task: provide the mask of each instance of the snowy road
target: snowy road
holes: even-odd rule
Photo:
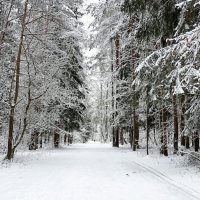
[[[5,166],[0,169],[0,199],[3,200],[159,200],[195,200],[200,199],[200,194],[179,184],[157,171],[131,159],[127,150],[115,149],[112,148],[107,145],[93,144],[88,144],[86,145],[74,145],[69,148],[57,150],[53,150],[41,158],[31,160],[25,165],[20,164],[18,165],[5,168]]]

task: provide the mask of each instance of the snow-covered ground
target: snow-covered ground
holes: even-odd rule
[[[105,145],[97,143],[89,143],[87,144],[78,144],[56,150],[29,152],[30,153],[17,154],[15,161],[11,164],[2,164],[0,168],[0,199],[3,200],[159,200],[191,200],[200,199],[200,173],[198,169],[194,167],[188,167],[181,166],[180,162],[177,163],[175,158],[161,158],[157,156],[146,156],[142,153],[134,153],[129,149],[123,148],[119,149],[113,148],[109,145]]]

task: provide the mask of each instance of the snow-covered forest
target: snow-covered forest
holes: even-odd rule
[[[34,150],[54,140],[53,146],[58,147],[62,137],[63,143],[67,143],[67,139],[71,143],[72,137],[71,133],[76,130],[82,132],[82,135],[87,135],[89,130],[89,121],[86,110],[86,100],[87,88],[85,80],[85,74],[83,66],[83,56],[81,51],[84,33],[79,19],[82,14],[79,10],[82,1],[41,1],[29,0],[25,1],[17,0],[11,1],[1,1],[0,7],[1,40],[0,39],[1,51],[0,57],[1,61],[0,85],[1,91],[0,95],[1,113],[0,145],[1,152],[7,152],[6,159],[12,159],[17,148]]]
[[[93,59],[94,73],[98,70],[100,83],[99,82],[97,110],[92,121],[99,125],[101,141],[112,140],[114,147],[119,147],[119,144],[130,144],[134,151],[141,148],[146,148],[148,155],[151,148],[156,149],[166,156],[173,154],[199,152],[199,129],[200,125],[199,118],[200,111],[199,82],[199,74],[200,29],[199,25],[200,9],[200,1],[196,0],[175,0],[165,1],[153,0],[149,1],[143,0],[112,0],[90,5],[89,10],[94,18],[92,25],[93,29],[90,47],[97,47],[97,52]],[[200,154],[194,154],[198,157]]]
[[[53,199],[90,200],[108,200],[112,198],[116,200],[170,199],[179,200],[200,199],[200,175],[199,171],[200,157],[200,16],[200,0],[0,0],[0,178],[3,184],[0,183],[0,199],[5,200],[49,200]],[[44,180],[38,180],[30,173],[34,172],[38,174],[38,179],[43,176]],[[7,192],[15,186],[15,182],[20,184],[11,193]],[[13,179],[14,183],[7,183]]]

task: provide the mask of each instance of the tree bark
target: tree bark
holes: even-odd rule
[[[40,148],[44,147],[43,146],[43,133],[40,133]]]
[[[190,140],[189,136],[185,136],[185,141],[186,145],[185,143],[186,149],[190,149]]]
[[[35,130],[31,135],[31,141],[29,145],[29,150],[34,150],[38,149],[38,139],[39,133]]]
[[[149,122],[149,106],[147,102],[146,118],[146,145],[147,155],[149,155],[149,135],[150,131]]]
[[[39,132],[37,130],[35,133],[35,148],[38,149],[39,147]]]
[[[116,60],[116,70],[120,69],[119,68],[120,62],[120,38],[119,34],[117,34],[115,40],[115,46],[116,50],[115,54]],[[115,109],[115,118],[117,118],[118,112],[117,113],[118,105],[117,95],[118,93],[118,86],[116,82],[117,81],[117,77],[115,77],[115,107],[114,105]],[[117,147],[119,147],[119,124],[117,124],[115,128],[115,142],[114,146]]]
[[[116,132],[116,142],[115,147],[119,147],[119,127],[117,127]]]
[[[164,156],[168,156],[168,149],[167,140],[168,142],[167,137],[167,130],[166,126],[167,120],[166,110],[163,106],[162,113],[162,118],[163,132],[163,152]]]
[[[133,108],[134,106],[133,111],[133,143],[132,148],[133,146],[133,151],[136,151],[139,146],[139,116],[137,112],[137,108],[139,103],[139,97],[138,93],[135,88],[135,86],[133,86],[133,105],[134,103]],[[133,73],[133,81],[134,81],[136,76],[135,73],[136,56],[135,50],[132,47],[131,54],[132,59]]]
[[[65,134],[64,137],[64,143],[66,146],[67,140],[67,134]]]
[[[115,124],[114,126],[115,120],[115,115],[114,111],[115,113],[114,108],[115,110],[114,105],[114,69],[113,56],[114,52],[113,47],[113,39],[112,37],[110,41],[111,43],[111,66],[112,80],[111,79],[112,89],[111,93],[112,99],[111,105],[112,107],[112,130],[111,128],[112,134],[111,132],[112,138],[112,144],[114,148],[115,145]]]
[[[174,129],[174,136],[173,143],[174,149],[174,153],[175,155],[178,151],[178,117],[177,108],[176,95],[173,95],[173,100],[172,98],[173,106],[173,113]]]
[[[138,114],[136,114],[136,109],[134,109],[133,114],[134,118],[133,119],[134,123],[133,121],[133,151],[136,151],[138,149],[139,145],[139,126],[138,122],[139,118]]]
[[[185,126],[185,96],[182,96],[181,99],[181,120],[180,125],[181,139],[181,146],[185,146],[186,145],[184,133],[183,133]]]
[[[54,147],[57,148],[59,147],[60,139],[60,135],[59,134],[55,132],[54,135]]]
[[[125,129],[121,128],[120,131],[120,144],[123,145],[124,145],[124,133],[123,135],[124,131],[123,130]]]
[[[159,114],[159,127],[161,131],[162,129],[162,134],[160,136],[160,142],[162,146],[161,145],[160,153],[163,154],[164,153],[163,148],[163,114],[162,109],[161,107]]]
[[[199,134],[197,130],[194,134],[194,148],[195,152],[198,152],[199,150],[199,146],[200,148],[199,143]]]
[[[109,95],[108,84],[107,82],[106,95],[105,110],[105,128],[106,136],[106,140],[105,143],[108,139],[109,135],[108,120],[109,122],[108,117],[108,102],[107,102]]]
[[[13,142],[14,121],[14,120],[16,105],[18,100],[19,92],[20,73],[21,62],[21,58],[23,45],[23,40],[25,28],[26,19],[28,7],[28,0],[26,0],[24,4],[24,12],[22,20],[22,27],[20,37],[20,41],[18,50],[17,55],[15,71],[15,85],[14,98],[13,103],[11,98],[10,96],[10,103],[11,107],[9,117],[9,128],[8,139],[7,154],[5,158],[5,159],[10,160],[12,159],[14,155]],[[11,97],[12,90],[12,85],[11,88],[10,95]]]

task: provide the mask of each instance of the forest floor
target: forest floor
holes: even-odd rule
[[[5,163],[0,165],[0,199],[3,200],[159,200],[200,200],[200,173],[199,169],[191,166],[186,166],[181,155],[179,159],[174,157],[170,158],[161,157],[155,154],[151,156],[145,156],[142,150],[136,153],[127,148],[116,149],[111,147],[111,145],[105,145],[97,143],[89,143],[87,144],[76,144],[69,147],[63,148],[56,150],[41,150],[33,152],[18,153],[12,164]]]

